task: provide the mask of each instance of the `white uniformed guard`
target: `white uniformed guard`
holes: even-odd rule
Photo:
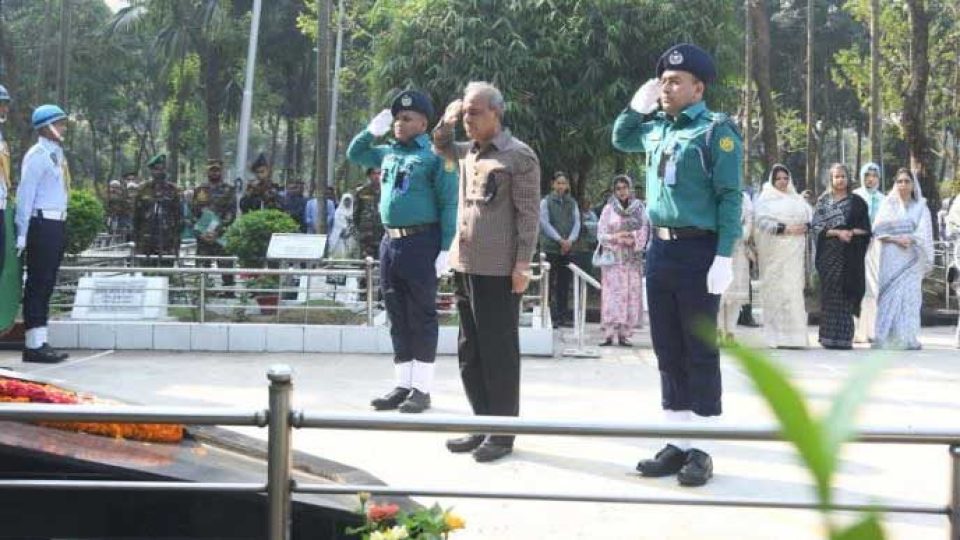
[[[23,356],[23,362],[57,363],[65,359],[67,355],[54,350],[47,341],[47,322],[50,298],[57,279],[57,274],[66,244],[65,224],[68,204],[69,175],[62,146],[63,136],[66,130],[67,114],[57,105],[41,105],[32,114],[32,125],[38,133],[38,140],[24,156],[21,172],[21,179],[17,192],[16,226],[18,255],[26,251],[27,278],[23,298],[23,316],[26,332],[26,341]]]

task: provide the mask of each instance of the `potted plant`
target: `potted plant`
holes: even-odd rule
[[[245,268],[254,268],[263,266],[271,237],[275,233],[294,233],[299,231],[299,227],[294,219],[282,211],[274,209],[266,209],[245,213],[234,221],[224,235],[226,252],[238,257],[241,266]],[[260,275],[245,282],[247,287],[253,289],[251,293],[261,307],[261,314],[268,315],[275,314],[280,299],[279,292],[279,275]]]
[[[275,275],[259,275],[251,279],[245,281],[245,286],[251,290],[251,294],[260,307],[260,313],[263,315],[275,315],[280,298],[279,289],[279,276]]]

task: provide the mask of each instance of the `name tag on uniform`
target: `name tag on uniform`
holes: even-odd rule
[[[674,156],[671,156],[666,164],[665,169],[664,180],[664,184],[668,186],[672,186],[676,184],[676,161]]]

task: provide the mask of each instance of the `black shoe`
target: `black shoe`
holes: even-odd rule
[[[657,453],[653,459],[647,459],[639,462],[636,468],[642,476],[649,477],[663,477],[672,475],[678,473],[684,465],[687,460],[688,453],[671,444],[668,444]]]
[[[607,338],[606,340],[598,344],[598,346],[603,347],[613,346],[612,345],[612,338]]]
[[[712,458],[706,453],[697,449],[691,449],[687,454],[687,458],[685,463],[678,473],[678,480],[680,485],[690,487],[696,487],[705,485],[713,475],[713,469]]]
[[[29,363],[48,363],[46,364],[58,363],[66,359],[68,355],[58,352],[45,343],[39,348],[34,349],[24,348],[22,355],[22,361]]]
[[[52,348],[48,343],[44,343],[42,347],[40,348],[45,348],[51,351],[55,354],[60,357],[61,360],[65,360],[70,357],[68,353],[58,351]]]
[[[484,435],[476,434],[446,440],[446,446],[449,451],[453,453],[462,453],[471,452],[482,445],[486,437]]]
[[[508,446],[488,441],[485,441],[474,450],[473,450],[472,454],[476,462],[491,462],[502,458],[512,453],[512,446]]]
[[[420,413],[427,409],[429,409],[431,405],[430,395],[413,388],[409,393],[406,398],[399,406],[399,411],[402,413]]]
[[[623,337],[619,337],[618,340],[619,345],[625,347],[632,347],[632,343],[627,338]]]
[[[372,400],[371,403],[375,410],[393,410],[398,408],[398,406],[406,400],[411,391],[410,389],[400,387],[396,387],[388,393],[381,397]]]

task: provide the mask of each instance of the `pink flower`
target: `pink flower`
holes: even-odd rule
[[[367,515],[368,519],[374,522],[379,522],[393,519],[397,514],[399,510],[398,504],[383,504],[379,505],[373,504],[367,510]]]

